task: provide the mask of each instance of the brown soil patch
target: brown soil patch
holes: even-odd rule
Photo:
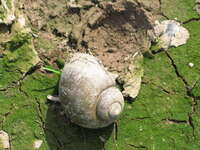
[[[158,9],[159,4],[158,0],[134,1],[136,0],[121,0],[114,2],[104,1],[104,2],[88,0],[89,1],[81,0],[76,1],[77,7],[74,5],[70,5],[70,1],[60,0],[59,2],[55,0],[49,0],[45,1],[41,0],[20,0],[17,7],[25,13],[29,25],[36,36],[34,43],[36,49],[42,61],[48,64],[54,63],[57,56],[60,58],[65,59],[63,56],[70,52],[78,52],[76,51],[91,53],[99,58],[107,68],[111,71],[123,72],[129,63],[129,59],[135,52],[139,51],[143,52],[149,49],[150,43],[147,32],[151,29],[154,19],[151,12],[155,13]],[[156,4],[155,10],[150,4]],[[53,51],[57,51],[55,55]],[[148,2],[152,1],[152,3]]]
[[[75,25],[72,31],[72,40],[78,41],[77,45],[80,51],[85,52],[90,52],[102,60],[103,64],[111,71],[116,71],[121,72],[126,68],[129,63],[129,59],[135,52],[139,51],[143,52],[147,50],[150,45],[150,41],[147,34],[148,30],[152,29],[152,25],[153,21],[151,14],[147,11],[138,3],[131,1],[125,1],[123,0],[115,3],[111,3],[105,2],[100,4],[100,8],[92,9],[82,16],[82,20],[79,24]]]

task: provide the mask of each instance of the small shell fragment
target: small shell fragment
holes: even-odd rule
[[[188,65],[190,65],[188,66],[192,68],[194,65],[194,64],[190,62]]]
[[[144,71],[143,68],[143,55],[141,53],[137,52],[132,56],[132,58],[130,60],[131,64],[130,62],[128,69],[125,73],[121,78],[122,81],[124,82],[123,87],[123,92],[122,92],[124,96],[132,98],[136,98],[139,93],[141,86],[141,82]]]
[[[34,147],[35,149],[39,149],[41,146],[43,142],[42,140],[35,140],[34,143]]]
[[[10,148],[9,137],[7,133],[5,131],[1,130],[0,133],[0,150],[1,148],[8,149]]]
[[[159,43],[162,48],[167,49],[170,47],[177,47],[186,43],[189,38],[189,33],[187,29],[183,27],[182,27],[180,23],[174,20],[164,20],[166,21],[162,21],[161,23],[157,21],[155,23],[154,29],[155,39],[156,39],[161,42]]]

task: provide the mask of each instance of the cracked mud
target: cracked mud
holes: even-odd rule
[[[39,0],[33,2],[29,0],[21,0],[16,3],[16,7],[20,12],[26,16],[28,26],[32,28],[31,36],[27,35],[28,42],[23,41],[19,44],[11,43],[12,40],[16,41],[12,33],[14,29],[12,25],[0,25],[0,71],[0,129],[5,131],[9,134],[11,150],[33,150],[34,140],[43,140],[40,150],[62,150],[66,149],[79,150],[109,150],[142,149],[155,150],[182,149],[195,150],[199,149],[200,131],[199,125],[200,121],[200,46],[200,33],[199,29],[200,25],[200,15],[193,9],[195,5],[195,0],[124,0],[117,2],[111,1],[107,2],[78,0],[76,5],[70,7],[65,0],[56,1],[50,0],[46,2]],[[62,69],[64,62],[68,57],[69,53],[78,51],[90,53],[100,58],[109,70],[122,73],[129,63],[128,59],[124,59],[135,53],[132,50],[144,52],[144,75],[140,92],[136,99],[127,100],[124,112],[117,123],[106,128],[95,130],[81,128],[73,124],[66,118],[60,105],[56,103],[48,102],[45,97],[49,94],[57,95],[59,76],[42,70],[41,66],[50,66],[57,69]],[[176,18],[183,26],[189,30],[191,37],[185,45],[175,48],[171,48],[167,51],[156,49],[153,44],[149,49],[150,43],[146,32],[155,18],[168,19],[172,19]],[[32,50],[34,46],[41,61],[36,64],[31,64],[30,57],[26,50]],[[81,22],[81,28],[75,26]],[[188,63],[193,63],[194,67],[190,67]],[[28,46],[31,42],[33,47]]]

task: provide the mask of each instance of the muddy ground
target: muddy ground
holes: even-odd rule
[[[28,19],[31,26],[38,36],[34,41],[35,45],[40,57],[44,60],[45,55],[51,59],[53,54],[47,54],[46,51],[50,51],[60,56],[58,53],[61,53],[73,51],[77,52],[77,51],[90,53],[101,59],[104,64],[109,70],[122,72],[125,67],[127,66],[130,55],[132,55],[137,51],[145,51],[149,49],[150,45],[150,41],[148,38],[147,31],[151,29],[154,22],[157,16],[152,14],[154,11],[158,13],[158,8],[152,8],[147,6],[146,10],[142,3],[130,1],[120,1],[113,4],[112,2],[100,2],[82,1],[72,4],[63,0],[58,3],[54,1],[43,2],[41,1],[34,1],[32,5],[29,5],[29,1],[25,2],[22,8]],[[44,42],[48,41],[50,43],[41,43]],[[155,2],[156,6],[160,4]],[[49,45],[46,48],[45,45]]]
[[[42,140],[41,150],[65,150],[69,149],[76,150],[130,150],[134,149],[163,150],[179,149],[198,150],[200,146],[200,134],[199,130],[200,116],[199,102],[200,98],[200,29],[200,17],[196,8],[199,4],[192,0],[122,0],[118,1],[80,0],[76,1],[56,0],[20,0],[15,2],[15,10],[16,20],[9,24],[0,23],[0,130],[6,131],[10,138],[10,150],[29,150],[34,149],[34,142],[37,140]],[[48,66],[58,70],[62,70],[65,61],[69,58],[69,54],[76,52],[86,52],[99,58],[109,71],[120,74],[121,79],[117,82],[123,91],[123,85],[126,81],[125,74],[130,75],[129,71],[132,58],[136,51],[144,55],[143,69],[144,67],[144,75],[142,79],[142,86],[139,95],[134,99],[129,97],[125,97],[126,102],[124,112],[117,123],[105,128],[96,130],[85,129],[71,123],[62,112],[62,109],[59,104],[47,101],[46,96],[49,94],[58,94],[58,87],[59,75],[48,72],[42,69],[43,66]],[[153,53],[157,50],[151,40],[151,30],[156,20],[174,19],[175,17],[181,24],[190,31],[190,39],[186,44],[177,48],[171,48],[167,51],[160,51]],[[25,18],[26,25],[22,27],[18,20]],[[193,67],[188,66],[189,63],[194,63]]]

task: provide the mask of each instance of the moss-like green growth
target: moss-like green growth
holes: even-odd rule
[[[32,65],[36,64],[39,60],[39,59],[36,52],[35,51],[32,44],[32,38],[30,34],[31,33],[17,33],[10,42],[8,42],[6,46],[6,50],[4,60],[4,64],[7,68],[12,70],[17,69],[21,71],[22,72],[26,72]],[[25,62],[27,63],[24,63]]]
[[[17,150],[22,148],[25,149],[34,150],[33,144],[35,140],[39,139],[43,140],[42,150],[49,149],[47,144],[45,140],[45,133],[44,128],[46,127],[42,124],[45,122],[46,112],[47,112],[46,97],[48,94],[52,94],[55,88],[58,78],[57,76],[48,77],[37,73],[32,76],[28,77],[23,81],[22,85],[21,90],[18,90],[20,86],[16,86],[15,89],[8,89],[8,94],[3,93],[5,92],[0,92],[0,104],[2,108],[0,112],[0,116],[6,114],[3,120],[4,120],[2,124],[3,128],[9,135],[11,139],[12,148]]]
[[[196,13],[193,9],[193,8],[195,5],[195,0],[161,0],[161,11],[167,16],[171,19],[177,18],[177,19],[181,21],[185,21],[191,18],[198,17],[197,11]]]
[[[181,80],[182,79],[177,78],[174,68],[172,66],[170,61],[166,56],[164,52],[163,52],[159,54],[158,54],[152,59],[146,58],[144,61],[144,69],[145,71],[143,81],[147,84],[152,84],[158,87],[162,88],[167,91],[171,94],[182,93],[184,96],[185,92],[185,88],[184,85]]]
[[[5,49],[12,51],[12,52],[23,46],[25,44],[30,44],[31,42],[32,37],[31,34],[27,33],[17,33],[13,36],[12,36],[11,40],[8,42],[4,44]]]
[[[133,104],[126,104],[125,110],[122,116],[120,121],[120,125],[118,131],[118,139],[114,145],[111,138],[105,147],[110,150],[121,149],[134,149],[134,147],[145,147],[148,149],[176,149],[188,148],[189,149],[193,147],[198,147],[197,145],[189,144],[190,139],[186,138],[192,136],[192,129],[187,123],[187,113],[190,112],[190,100],[185,98],[180,95],[173,95],[167,94],[160,89],[151,85],[143,85],[139,96]],[[182,123],[176,123],[170,120],[179,120],[184,122]],[[173,144],[174,140],[176,144]]]
[[[30,67],[34,65],[39,61],[39,59],[36,53],[32,44],[32,38],[30,34],[31,33],[21,33],[21,32],[13,35],[10,41],[7,42],[2,45],[4,48],[3,54],[3,58],[0,59],[0,65],[2,69],[0,71],[0,87],[5,87],[9,85],[10,83],[18,81],[21,75],[21,73],[24,73],[29,70]]]
[[[46,99],[47,94],[56,94],[52,92],[57,92],[53,90],[57,90],[57,83],[59,79],[59,75],[55,74],[50,77],[45,76],[47,75],[41,74],[34,74],[31,76],[27,77],[27,78],[22,84],[22,90],[29,92],[30,92],[29,96],[34,97],[40,99],[40,98],[43,99],[44,102]],[[35,82],[32,82],[33,81]]]
[[[188,118],[188,114],[191,110],[191,104],[192,102],[190,98],[187,98],[185,89],[184,85],[180,79],[176,75],[174,69],[170,63],[170,60],[166,57],[165,53],[160,53],[155,56],[154,59],[145,58],[144,63],[144,75],[142,87],[140,93],[138,97],[133,104],[125,104],[125,110],[120,120],[120,127],[118,130],[118,140],[113,143],[111,138],[107,143],[106,148],[110,150],[121,149],[133,149],[138,147],[142,148],[151,149],[182,149],[186,148],[191,149],[199,145],[187,144],[183,144],[192,141],[192,139],[188,139],[187,136],[192,136],[192,129],[187,123]],[[173,146],[173,141],[177,141],[175,143]],[[179,121],[182,123],[176,123]],[[175,121],[172,120],[178,120],[177,122]]]
[[[22,147],[25,149],[34,150],[33,145],[34,141],[37,139],[43,140],[43,143],[40,149],[45,150],[62,149],[60,150],[68,149],[75,150],[80,149],[87,150],[93,148],[98,150],[103,149],[104,142],[109,138],[112,131],[113,126],[98,130],[83,129],[69,122],[61,113],[61,106],[54,103],[47,103],[46,96],[49,94],[55,94],[57,90],[56,86],[59,78],[60,77],[56,75],[52,76],[47,76],[43,74],[39,73],[34,73],[26,78],[22,83],[21,91],[28,94],[24,94],[17,90],[10,89],[8,92],[10,93],[14,92],[14,95],[3,95],[0,91],[0,95],[3,99],[2,101],[0,97],[0,103],[5,109],[0,111],[3,113],[8,113],[9,115],[5,117],[3,125],[5,131],[9,134],[12,139],[11,143],[13,149],[19,149]],[[7,102],[10,101],[10,103]]]

